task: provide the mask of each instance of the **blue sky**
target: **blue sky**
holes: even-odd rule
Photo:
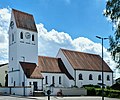
[[[78,37],[85,37],[95,42],[101,43],[102,42],[95,37],[96,35],[104,37],[108,37],[108,36],[113,34],[115,32],[112,30],[112,26],[106,19],[102,14],[106,4],[106,0],[23,0],[25,1],[17,0],[0,0],[0,8],[7,8],[8,6],[11,8],[17,9],[25,12],[33,14],[33,15],[35,19],[36,23],[40,23],[44,24],[44,27],[49,31],[53,29],[57,30],[59,32],[63,32],[67,33],[74,39]],[[104,44],[105,47],[108,48],[108,40],[106,40]]]
[[[25,12],[32,14],[34,17],[38,31],[38,55],[49,56],[53,56],[54,58],[57,54],[60,48],[68,49],[95,54],[101,55],[101,48],[102,48],[101,44],[101,40],[97,39],[96,35],[104,37],[108,37],[109,35],[113,35],[114,31],[112,29],[112,24],[109,22],[107,20],[103,15],[103,10],[105,9],[106,1],[104,0],[23,0],[0,0],[0,52],[0,64],[8,62],[8,42],[9,38],[8,34],[8,30],[10,22],[11,10],[12,8]],[[104,59],[109,66],[114,70],[114,69],[116,65],[112,59],[109,52],[107,52],[107,48],[109,47],[109,41],[105,39],[104,44]]]

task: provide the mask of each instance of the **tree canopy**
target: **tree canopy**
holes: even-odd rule
[[[108,0],[106,3],[106,8],[104,13],[104,17],[105,15],[110,21],[111,19],[111,21],[113,24],[114,30],[115,28],[115,33],[113,37],[111,35],[109,38],[109,42],[110,48],[108,49],[111,53],[113,57],[113,60],[118,63],[119,67],[120,65],[120,0]]]

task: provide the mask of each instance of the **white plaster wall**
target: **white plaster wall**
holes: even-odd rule
[[[64,73],[63,81],[64,87],[70,87],[74,86],[74,80],[70,80]]]
[[[54,83],[55,87],[63,87],[64,85],[64,81],[63,83],[64,79],[63,81],[64,75],[65,74],[59,73],[42,73],[43,77],[44,77],[43,81],[43,85],[44,87],[49,86],[52,84],[52,76],[56,77],[55,78],[55,85]],[[49,77],[48,78],[48,84],[45,83],[45,76]],[[61,84],[59,84],[59,76],[61,76]]]
[[[25,85],[30,86],[29,82],[31,82],[31,85],[33,85],[33,82],[37,82],[37,85],[39,86],[37,86],[39,90],[42,90],[44,88],[42,86],[43,82],[42,84],[42,79],[27,79],[27,83],[26,81],[27,84]]]
[[[102,83],[102,80],[98,80],[98,75],[101,75],[101,79],[102,77],[102,73],[97,71],[84,71],[76,70],[76,84],[79,88],[80,87],[83,85],[93,84],[94,85],[98,85],[98,83]],[[104,84],[108,85],[106,86],[111,86],[112,84],[112,73],[108,72],[104,72]],[[79,74],[82,74],[83,80],[79,80]],[[93,80],[89,80],[89,75],[92,74],[93,78]],[[110,81],[107,81],[107,75],[110,75]]]
[[[60,49],[57,55],[58,58],[61,58],[65,66],[68,71],[73,77],[74,79],[74,69],[73,68],[63,53],[61,49]]]
[[[17,39],[16,41],[17,34],[17,30],[15,21],[13,13],[12,13],[11,17],[11,21],[15,22],[14,23],[14,26],[12,30],[9,26],[9,32],[8,30],[9,38],[9,66],[8,79],[8,86],[14,85],[11,83],[11,78],[12,76],[14,80],[16,80],[16,75],[18,77],[17,80],[19,77],[18,76],[18,72],[15,76],[16,71],[14,74],[13,72],[15,70],[19,70],[17,59]],[[14,34],[14,41],[12,41],[12,34]],[[13,71],[12,70],[13,68]]]
[[[18,61],[32,62],[38,64],[38,33],[26,30],[20,29],[17,30],[18,36],[17,34],[18,45],[17,46],[18,50],[17,54],[18,58],[17,56]],[[25,33],[28,32],[31,34],[31,38],[30,39],[26,39],[25,37]],[[20,34],[22,31],[23,33],[23,39],[21,43]],[[32,41],[32,34],[34,34],[35,40],[36,41]],[[23,59],[24,56],[25,59]]]
[[[1,66],[0,69],[0,82],[2,86],[5,86],[5,78],[7,73],[4,72],[8,72],[8,65],[3,65],[5,66]]]

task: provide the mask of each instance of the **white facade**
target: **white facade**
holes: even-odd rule
[[[13,12],[12,11],[11,19],[11,23],[13,20],[14,26],[11,28],[10,26],[9,30],[8,34],[9,32],[9,69],[8,84],[10,86],[19,86],[21,85],[20,82],[21,84],[20,73],[21,75],[19,63],[20,61],[27,62],[38,63],[38,33],[36,32],[31,31],[23,29],[17,28]],[[30,38],[27,38],[26,36],[26,32],[29,32],[30,36]],[[32,35],[34,35],[34,41],[32,41]],[[24,38],[21,38],[21,31],[23,35],[22,37]]]
[[[44,87],[52,85],[54,83],[54,86],[57,87],[71,87],[73,84],[73,80],[69,80],[69,78],[63,73],[42,73],[43,77],[44,77],[43,81],[43,85]],[[54,82],[52,81],[54,80]],[[54,76],[54,79],[53,78]],[[46,80],[46,78],[47,78],[47,79]]]
[[[77,70],[73,69],[72,65],[70,63],[63,53],[61,49],[60,49],[57,55],[58,58],[61,58],[64,64],[71,75],[73,76],[74,80],[74,86],[82,87],[83,85],[87,85],[91,84],[94,85],[98,85],[98,83],[102,83],[102,81],[103,80],[98,80],[98,75],[101,75],[101,79],[102,79],[102,72],[98,71],[91,71]],[[111,72],[104,72],[104,84],[107,86],[111,86],[113,83],[113,73]],[[82,78],[83,79],[79,80],[79,74],[83,75],[82,76]],[[92,80],[89,80],[89,76],[91,73],[92,77]],[[107,80],[107,77],[109,77],[109,80]]]
[[[94,71],[88,71],[76,70],[76,86],[81,87],[84,85],[92,84],[93,85],[98,85],[98,83],[102,83],[102,72]],[[112,81],[112,77],[113,77],[111,72],[104,72],[104,84],[106,84],[106,86],[111,86],[113,84]],[[90,73],[92,76],[92,80],[89,79]],[[82,76],[82,80],[80,79],[79,78],[80,73]],[[100,81],[98,78],[100,74],[101,78]],[[107,76],[109,76],[109,80],[107,80]]]

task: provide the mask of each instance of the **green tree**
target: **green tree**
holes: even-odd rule
[[[108,50],[110,51],[114,61],[119,64],[118,65],[117,67],[120,68],[120,0],[108,0],[106,3],[106,10],[105,8],[104,16],[105,16],[109,19],[110,19],[113,24],[113,25],[115,32],[114,36],[112,37],[111,35],[109,38],[109,42],[110,48]]]

